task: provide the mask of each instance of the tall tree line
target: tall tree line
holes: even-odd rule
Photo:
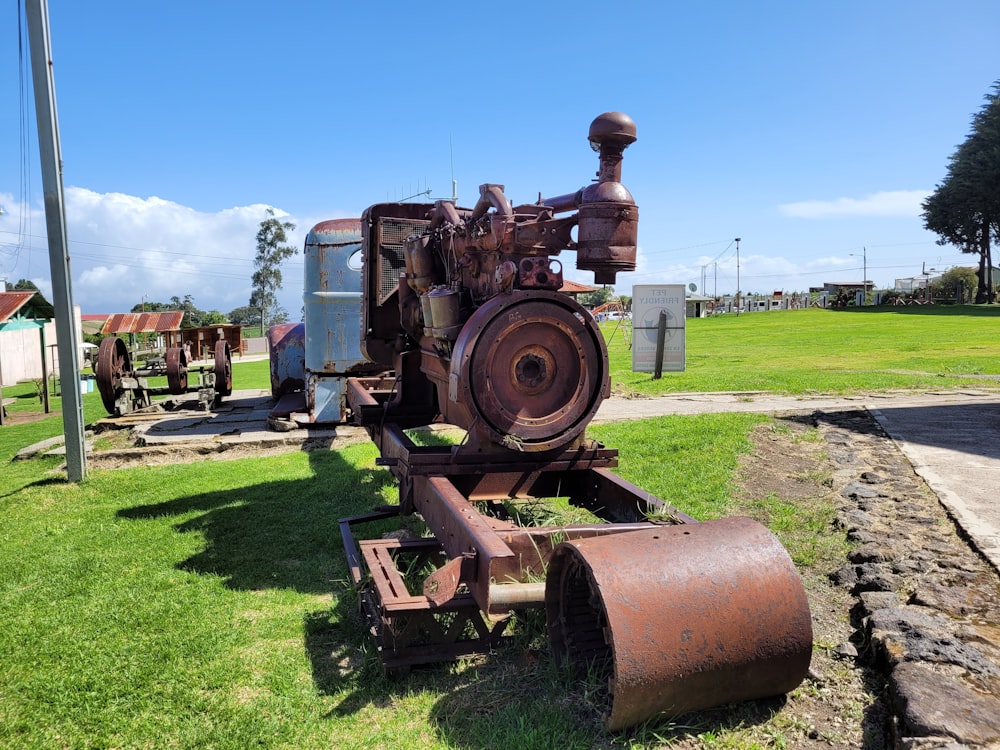
[[[950,158],[945,179],[923,203],[924,227],[938,235],[938,245],[954,244],[966,253],[979,255],[979,263],[976,303],[991,303],[996,301],[993,274],[991,243],[1000,237],[1000,80],[985,97],[985,105],[973,115],[971,132]]]

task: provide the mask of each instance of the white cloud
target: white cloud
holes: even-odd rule
[[[918,217],[922,211],[922,202],[930,192],[925,190],[904,190],[900,191],[885,191],[872,194],[860,199],[844,197],[826,201],[815,200],[797,202],[779,205],[778,210],[786,216],[806,219],[840,217]]]
[[[226,312],[248,303],[257,229],[268,207],[265,203],[233,207],[209,214],[156,196],[144,198],[118,193],[99,193],[76,186],[65,189],[67,224],[74,300],[85,313],[125,312],[141,301],[169,302],[171,297],[191,296],[196,307]],[[51,294],[43,207],[30,208],[30,245],[15,256],[8,249],[0,259],[0,274],[18,278],[30,275],[43,291]],[[300,252],[282,265],[284,284],[278,300],[296,320],[302,307],[303,267],[301,251],[305,234],[318,219],[294,217],[279,209],[274,209],[277,217],[297,224],[288,241]],[[0,244],[16,242],[15,233],[0,235]],[[18,207],[2,195],[8,213],[17,213]],[[7,226],[18,227],[19,216],[5,216]]]

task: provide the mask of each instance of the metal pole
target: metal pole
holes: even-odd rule
[[[662,376],[662,371],[665,348],[666,327],[667,319],[666,311],[661,310],[659,314],[657,332],[657,340],[655,356],[655,368],[653,378],[659,380]]]
[[[737,315],[739,315],[741,308],[740,276],[739,244],[742,238],[735,238],[736,246],[737,281],[736,299],[737,303]]]
[[[68,480],[76,482],[85,480],[87,472],[84,435],[83,401],[79,386],[80,379],[78,347],[71,285],[62,178],[62,166],[51,52],[47,0],[27,0],[26,9],[44,197],[58,347]]]

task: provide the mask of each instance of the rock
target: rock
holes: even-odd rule
[[[877,542],[871,543],[867,543],[851,551],[849,555],[849,560],[854,563],[883,562],[887,562],[894,559],[897,555],[895,549]]]
[[[854,659],[858,657],[858,650],[851,642],[845,642],[840,644],[833,649],[833,654],[839,658],[844,659]]]
[[[985,615],[989,609],[988,605],[983,601],[981,590],[967,586],[958,587],[945,585],[935,582],[920,582],[917,587],[912,598],[912,604],[930,607],[950,614],[963,616],[976,614]]]
[[[847,513],[840,521],[841,525],[850,532],[854,530],[867,530],[874,526],[875,522],[871,515],[861,510],[854,510]]]
[[[878,490],[856,482],[852,482],[841,490],[841,494],[846,497],[855,499],[860,498],[877,498],[880,494]]]
[[[852,589],[857,584],[858,576],[856,569],[854,565],[844,565],[836,571],[831,574],[830,578],[833,583],[839,586]]]
[[[858,577],[857,582],[854,587],[854,593],[865,591],[881,591],[885,592],[896,591],[899,587],[899,580],[880,564],[876,563],[864,563],[856,566]]]
[[[920,661],[928,663],[949,664],[986,677],[1000,677],[1000,670],[981,649],[956,637],[954,621],[924,607],[904,606],[877,610],[867,618],[867,629],[869,640],[881,653],[890,664]]]
[[[902,740],[899,746],[901,750],[966,750],[967,746],[957,742],[949,737],[934,736],[936,737],[909,737]]]
[[[890,677],[890,695],[896,711],[900,717],[902,734],[909,737],[951,737],[959,742],[982,745],[1000,740],[1000,700],[993,696],[981,694],[958,679],[943,679],[943,675],[925,664],[905,663],[895,667]]]
[[[870,484],[880,484],[886,482],[886,478],[872,471],[866,471],[861,473],[860,477],[863,482]]]
[[[862,605],[866,612],[870,614],[876,610],[902,606],[898,596],[895,592],[877,591],[866,591],[859,594]]]

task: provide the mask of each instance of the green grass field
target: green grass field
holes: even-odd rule
[[[368,443],[337,452],[294,452],[275,457],[93,472],[83,485],[67,484],[55,458],[11,462],[17,449],[62,431],[59,415],[0,427],[0,717],[0,747],[19,748],[534,748],[655,747],[669,726],[654,724],[611,736],[596,723],[585,684],[573,683],[550,665],[543,628],[536,617],[522,623],[517,645],[490,659],[417,671],[400,682],[385,680],[350,589],[336,519],[394,499],[397,491]],[[658,380],[630,373],[622,334],[610,338],[613,376],[617,388],[648,393],[697,390],[866,391],[889,388],[989,387],[1000,370],[1000,309],[948,308],[899,312],[813,310],[688,321],[688,371]],[[754,426],[770,421],[765,416],[726,414],[662,418],[592,427],[590,434],[621,450],[622,475],[701,519],[730,513],[733,472]],[[808,542],[795,541],[829,526],[822,508],[806,519],[784,511],[777,531],[798,562],[814,553]],[[234,362],[235,388],[268,388],[268,364]],[[21,416],[39,409],[32,385],[3,389],[17,400],[10,413]],[[713,747],[757,747],[733,727],[708,731]],[[105,415],[96,391],[83,398],[88,422]],[[779,714],[772,747],[783,747]]]
[[[769,391],[793,394],[816,392],[847,393],[880,390],[997,386],[1000,381],[1000,306],[934,306],[925,307],[822,309],[730,315],[687,320],[686,370],[682,373],[667,373],[658,381],[648,374],[631,373],[631,354],[626,345],[624,333],[609,322],[602,327],[610,343],[613,382],[618,389],[649,394],[682,391]]]

